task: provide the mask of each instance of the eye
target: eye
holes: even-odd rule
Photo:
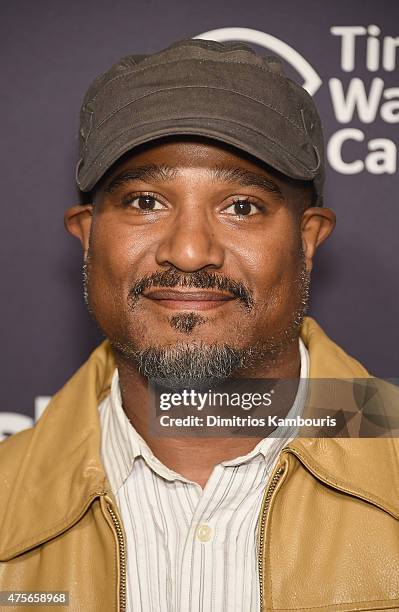
[[[260,206],[259,206],[252,202],[248,199],[237,199],[229,206],[222,212],[233,215],[242,216],[251,216],[255,214],[260,212]]]
[[[148,212],[156,210],[161,210],[165,207],[153,196],[149,194],[142,194],[135,197],[129,196],[125,198],[123,202],[124,206],[140,210],[141,211]]]

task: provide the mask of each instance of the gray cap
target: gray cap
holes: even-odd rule
[[[316,205],[322,205],[322,193],[324,178],[324,149],[321,122],[312,98],[305,90],[286,76],[279,58],[258,56],[248,45],[238,42],[220,42],[197,39],[186,39],[173,44],[166,49],[153,54],[126,56],[92,82],[83,101],[80,120],[80,158],[76,171],[77,184],[81,191],[90,191],[119,157],[136,146],[165,136],[176,135],[201,135],[229,144],[252,155],[287,176],[296,179],[313,181],[317,197]]]

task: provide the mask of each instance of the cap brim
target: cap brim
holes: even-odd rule
[[[163,137],[179,135],[190,136],[189,135],[206,137],[232,146],[251,155],[285,175],[294,179],[305,180],[313,180],[316,168],[308,168],[291,153],[263,134],[259,134],[249,127],[237,125],[233,122],[200,118],[177,122],[172,125],[170,119],[146,125],[134,126],[126,130],[107,145],[93,161],[89,167],[77,166],[77,180],[79,187],[82,191],[90,191],[109,169],[121,156],[138,146]],[[315,164],[315,156],[311,161]]]

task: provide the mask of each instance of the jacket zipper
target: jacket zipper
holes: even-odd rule
[[[265,529],[267,514],[269,508],[272,495],[280,478],[284,472],[284,467],[280,467],[274,475],[270,483],[264,498],[261,514],[259,534],[259,541],[258,564],[260,592],[260,610],[262,612],[263,592],[263,552]],[[119,521],[115,513],[109,504],[106,504],[117,533],[120,565],[120,612],[126,612],[126,552],[122,529]]]
[[[120,582],[119,586],[120,602],[120,612],[126,612],[126,552],[122,529],[119,521],[114,511],[108,503],[107,507],[113,522],[115,526],[118,540],[118,544],[120,567]]]
[[[265,533],[266,519],[271,500],[272,495],[276,487],[279,480],[284,472],[285,467],[280,467],[273,476],[266,493],[264,499],[262,506],[259,533],[258,569],[259,574],[260,596],[260,612],[262,612],[263,606],[263,596],[264,592],[263,577],[264,570],[263,565],[263,552]]]

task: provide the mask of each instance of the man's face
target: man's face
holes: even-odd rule
[[[263,165],[233,149],[200,139],[162,141],[138,150],[118,164],[98,191],[95,201],[85,267],[87,299],[92,313],[113,347],[123,358],[133,362],[148,378],[191,381],[227,377],[250,366],[261,367],[277,359],[297,337],[306,305],[310,265],[302,248],[301,217],[294,209],[303,209],[310,198],[310,190],[274,173],[270,174]]]

